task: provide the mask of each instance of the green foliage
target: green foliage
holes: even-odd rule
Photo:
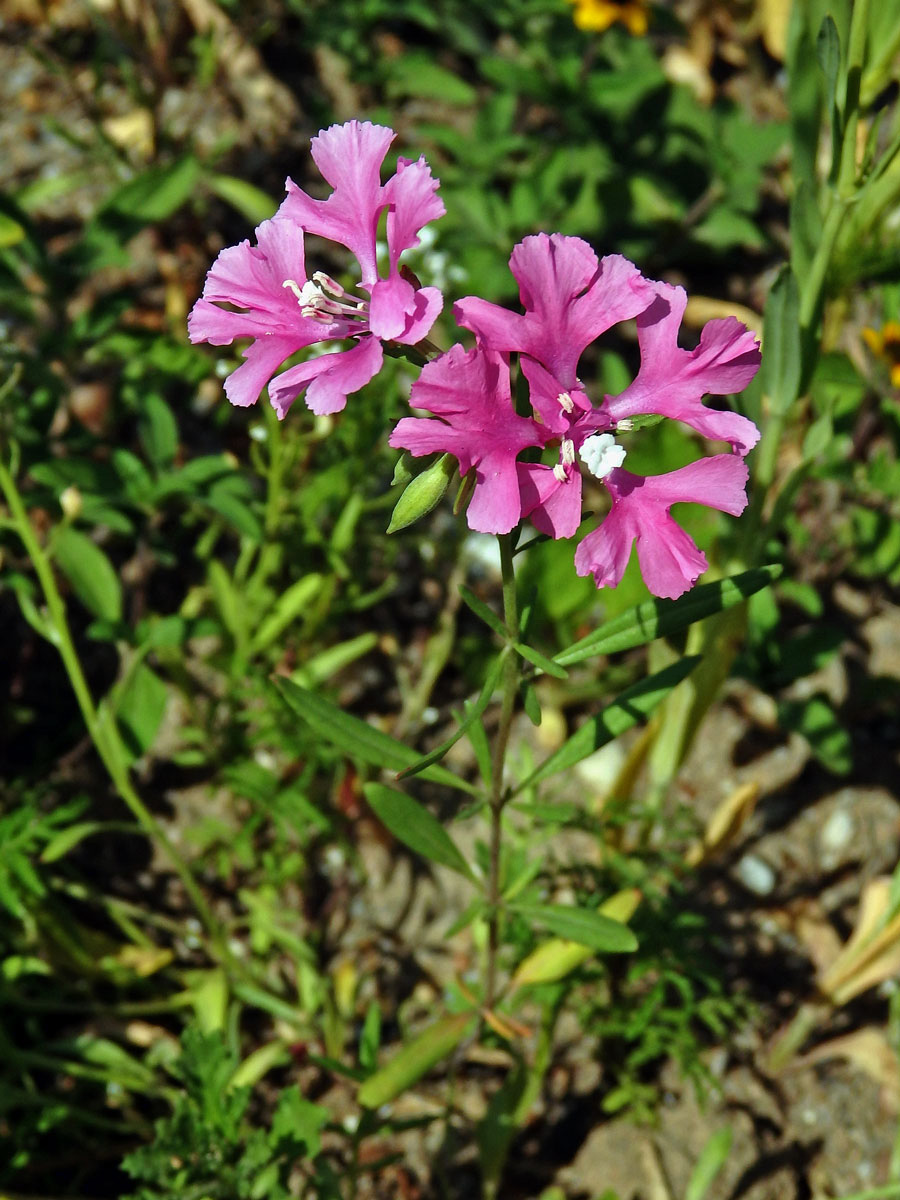
[[[194,1193],[248,1200],[285,1200],[296,1193],[293,1177],[301,1171],[322,1197],[332,1195],[328,1178],[316,1170],[315,1160],[321,1150],[321,1131],[328,1119],[327,1110],[305,1099],[296,1087],[283,1090],[267,1127],[252,1126],[247,1119],[251,1089],[231,1084],[238,1060],[219,1033],[204,1034],[191,1027],[184,1032],[182,1055],[173,1065],[172,1072],[183,1088],[175,1097],[171,1115],[156,1121],[153,1142],[124,1157],[123,1169],[143,1186],[129,1194],[129,1200],[147,1200]]]

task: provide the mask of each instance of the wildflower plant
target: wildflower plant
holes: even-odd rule
[[[393,772],[393,779],[363,785],[369,804],[388,829],[412,850],[465,876],[477,893],[469,917],[486,928],[483,977],[477,994],[463,987],[463,1008],[440,1019],[361,1084],[358,1100],[371,1110],[389,1101],[473,1032],[478,1016],[494,1031],[515,1042],[511,1013],[524,989],[562,978],[593,953],[630,951],[636,944],[626,924],[636,902],[631,888],[594,908],[549,904],[539,888],[530,904],[514,903],[503,854],[504,811],[512,799],[566,769],[648,714],[691,670],[698,660],[686,658],[628,688],[524,779],[511,780],[506,757],[520,696],[534,721],[541,719],[531,683],[542,673],[565,678],[569,665],[610,650],[638,646],[738,602],[770,581],[774,572],[765,569],[706,585],[687,598],[709,562],[670,512],[675,503],[701,504],[737,517],[747,505],[745,456],[758,440],[756,425],[735,411],[706,404],[706,398],[740,392],[755,375],[761,358],[757,338],[733,317],[710,321],[691,351],[678,345],[687,296],[682,288],[645,278],[636,265],[617,253],[600,258],[583,239],[555,233],[528,236],[513,249],[509,266],[519,286],[519,313],[470,294],[452,306],[456,324],[475,338],[468,350],[460,339],[442,352],[427,338],[445,303],[438,288],[421,285],[401,260],[444,209],[428,163],[400,158],[396,172],[382,185],[380,172],[395,133],[379,125],[351,120],[313,138],[312,156],[333,191],[324,199],[313,199],[288,179],[286,196],[274,218],[259,226],[255,248],[247,242],[222,251],[189,318],[190,340],[226,344],[241,336],[253,339],[225,386],[232,404],[252,405],[264,390],[280,419],[301,392],[313,413],[334,413],[379,371],[386,348],[421,368],[408,396],[412,413],[384,431],[390,445],[429,462],[409,483],[395,508],[390,530],[403,529],[432,510],[449,485],[455,459],[461,481],[456,503],[471,530],[498,537],[502,578],[503,616],[464,589],[464,598],[500,641],[478,697],[453,736],[423,757],[291,680],[276,681],[285,701],[314,731],[356,761]],[[575,539],[574,569],[603,589],[618,586],[635,545],[643,579],[655,597],[552,657],[526,642],[513,562],[526,523],[542,538]],[[425,807],[394,783],[419,776],[470,794],[489,820],[486,854],[473,863]],[[658,417],[674,419],[722,449],[675,470],[645,477],[627,469],[628,438]],[[615,394],[593,393],[578,374],[584,353],[610,329],[634,320],[641,363],[632,383]],[[305,236],[326,237],[355,255],[360,281],[349,291],[321,271],[306,274]],[[493,733],[480,784],[456,775],[440,762],[464,733],[485,747]],[[512,916],[552,935],[548,942],[534,936],[528,955],[503,939]],[[607,513],[585,526],[585,495],[593,505],[598,483],[607,493]],[[487,1191],[502,1166],[502,1152],[483,1164]],[[375,237],[386,230],[387,269],[379,269]],[[351,347],[320,355],[314,348],[337,339]],[[313,356],[275,373],[298,350],[313,350]],[[500,711],[485,723],[497,692]]]

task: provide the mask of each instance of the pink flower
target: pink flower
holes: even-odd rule
[[[560,390],[584,397],[583,389],[577,377],[577,362],[587,346],[615,323],[634,317],[653,301],[652,288],[631,262],[616,254],[599,260],[590,245],[576,237],[541,234],[526,237],[512,252],[509,266],[519,285],[524,314],[517,314],[477,297],[465,297],[453,307],[458,324],[473,331],[479,344],[487,349],[518,352],[543,365],[560,385]],[[590,407],[586,399],[579,406]]]
[[[574,536],[582,519],[582,466],[608,488],[613,506],[601,525],[582,540],[575,557],[577,572],[592,575],[598,587],[618,585],[635,543],[644,580],[655,595],[675,598],[690,588],[707,566],[705,557],[669,514],[673,503],[698,502],[738,516],[746,505],[747,469],[742,458],[759,438],[755,425],[742,416],[705,407],[702,397],[744,388],[758,369],[760,355],[756,338],[734,319],[708,322],[694,351],[680,349],[676,341],[687,298],[683,289],[642,279],[634,265],[617,255],[599,260],[586,242],[558,235],[528,237],[514,249],[510,265],[519,283],[524,314],[515,314],[473,296],[455,306],[458,321],[475,332],[478,348],[466,356],[445,356],[422,373],[440,384],[439,405],[430,391],[415,384],[410,402],[444,417],[447,424],[419,419],[402,420],[390,441],[420,454],[443,450],[457,456],[463,473],[474,463],[479,487],[492,487],[491,504],[481,504],[470,527],[488,532],[507,532],[523,517],[553,538]],[[643,478],[621,468],[627,453],[612,435],[631,426],[631,418],[649,412],[683,421],[708,438],[730,442],[733,453],[716,455],[662,476]],[[593,405],[577,375],[578,360],[589,343],[614,323],[636,316],[642,365],[633,383],[618,396],[606,396]],[[517,416],[509,400],[508,353],[518,352],[537,422]],[[516,461],[523,448],[559,444],[557,463]],[[490,386],[485,371],[493,363]]]
[[[396,173],[382,186],[380,170],[395,133],[385,127],[354,121],[325,130],[312,140],[312,157],[334,190],[326,200],[312,200],[288,178],[288,194],[275,217],[258,227],[256,248],[246,241],[222,251],[209,272],[204,289],[188,319],[190,341],[226,345],[238,336],[254,339],[243,353],[246,362],[227,379],[224,390],[233,404],[252,405],[268,383],[272,405],[281,418],[305,389],[307,407],[319,414],[341,411],[348,397],[376,375],[383,361],[382,339],[413,345],[427,336],[444,303],[437,288],[416,288],[402,275],[399,260],[403,251],[417,245],[420,228],[446,211],[436,194],[437,184],[424,160],[399,160]],[[360,264],[362,289],[369,298],[353,296],[321,271],[307,279],[304,258],[304,232],[330,238],[351,250]],[[352,348],[315,357],[272,378],[279,366],[296,351],[321,342],[355,338]],[[376,237],[380,216],[387,209],[388,275],[380,278],[376,261]]]
[[[407,448],[414,456],[447,451],[457,458],[462,476],[474,467],[476,483],[466,517],[471,528],[486,533],[508,533],[521,519],[521,499],[515,458],[527,447],[544,445],[546,431],[534,420],[518,416],[512,406],[508,359],[500,353],[475,349],[467,353],[457,344],[447,353],[426,365],[411,391],[411,406],[429,411],[441,420],[411,417],[401,419],[390,436],[390,446]]]

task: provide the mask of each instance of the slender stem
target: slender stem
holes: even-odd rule
[[[500,716],[492,753],[490,816],[489,874],[488,883],[488,954],[485,1005],[489,1010],[493,1005],[496,994],[497,953],[499,940],[500,896],[500,865],[502,838],[502,813],[509,796],[503,785],[504,767],[520,675],[521,661],[518,655],[511,653],[506,658],[501,679],[502,693]],[[519,625],[511,535],[498,535],[501,563],[504,620],[508,637],[511,642],[516,641],[519,635]]]
[[[181,857],[168,836],[137,794],[129,778],[126,753],[113,720],[104,718],[97,709],[86,680],[69,628],[65,603],[57,585],[49,558],[38,540],[13,477],[4,463],[0,460],[0,487],[10,511],[15,528],[35,569],[47,606],[50,639],[59,652],[88,732],[117,791],[145,833],[163,849],[191,900],[219,956],[225,959],[231,959],[224,936],[187,864]]]

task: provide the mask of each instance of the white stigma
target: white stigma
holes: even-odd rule
[[[557,400],[563,410],[567,413],[572,413],[574,410],[574,402],[569,392],[563,391],[558,395]]]
[[[282,283],[282,288],[289,288],[294,294],[297,299],[302,303],[304,302],[304,293],[305,289],[310,287],[309,283],[304,284],[302,288],[294,279],[285,279]]]
[[[606,433],[592,435],[582,443],[579,453],[582,461],[590,473],[599,479],[603,479],[615,469],[621,466],[626,456],[625,448],[617,444],[611,434]]]

